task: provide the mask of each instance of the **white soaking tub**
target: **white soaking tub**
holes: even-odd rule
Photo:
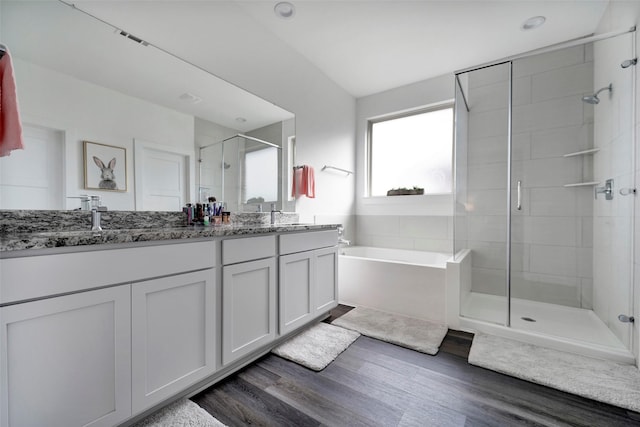
[[[446,274],[447,260],[451,258],[451,254],[358,246],[344,248],[340,253],[339,268],[339,292],[340,302],[347,305],[362,306],[436,322],[446,323]]]

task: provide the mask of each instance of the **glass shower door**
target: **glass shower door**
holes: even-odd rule
[[[618,314],[630,312],[632,220],[633,198],[629,189],[634,188],[632,128],[632,72],[621,68],[620,63],[631,56],[631,34],[513,60],[513,86],[511,188],[511,309],[510,324],[515,328],[611,347],[629,345],[630,328],[617,320]],[[592,97],[597,90],[611,85],[613,89],[600,92],[597,104]]]
[[[455,250],[471,249],[471,281],[461,287],[460,315],[465,317],[503,325],[508,325],[508,274],[509,218],[508,214],[509,196],[507,189],[508,180],[510,100],[511,96],[510,81],[511,63],[507,62],[458,74],[456,80],[456,183]]]

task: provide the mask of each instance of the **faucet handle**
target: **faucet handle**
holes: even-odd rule
[[[100,207],[102,202],[101,197],[100,195],[90,195],[91,205],[92,208],[96,207]]]

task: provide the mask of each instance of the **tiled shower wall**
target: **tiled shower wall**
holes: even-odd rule
[[[594,70],[594,87],[598,89],[612,84],[612,92],[605,91],[600,94],[601,102],[594,109],[594,143],[600,150],[594,156],[594,176],[596,181],[603,183],[608,179],[613,179],[613,200],[606,200],[601,195],[594,203],[594,260],[593,264],[594,280],[594,311],[625,345],[629,345],[629,324],[618,321],[617,315],[631,313],[632,255],[631,249],[633,232],[632,215],[634,196],[621,194],[620,190],[634,188],[633,157],[633,102],[631,78],[633,74],[633,68],[624,69],[619,65],[623,60],[633,57],[633,34],[625,34],[620,36],[595,43],[594,50],[595,65]]]
[[[519,298],[590,308],[592,303],[592,224],[593,218],[592,187],[565,187],[565,185],[593,180],[592,156],[565,157],[563,155],[592,147],[593,107],[582,102],[580,97],[593,91],[592,50],[589,46],[579,46],[515,61],[513,67],[513,142],[512,185],[514,197],[511,204],[512,220],[512,296]],[[469,75],[468,88],[470,105],[466,220],[467,244],[473,251],[473,291],[504,296],[506,277],[506,188],[507,172],[506,127],[508,88],[508,66],[497,66]],[[522,210],[515,210],[515,182],[522,181]]]

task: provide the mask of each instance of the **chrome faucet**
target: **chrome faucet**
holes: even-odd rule
[[[271,210],[270,215],[271,213],[270,220],[270,224],[273,225],[275,224],[276,218],[276,213],[282,213],[282,211],[280,210],[276,210],[276,205],[277,204],[273,203],[271,205]]]
[[[97,232],[102,231],[101,222],[101,212],[106,211],[107,211],[107,207],[105,206],[96,206],[91,209],[91,231]]]
[[[338,244],[343,244],[350,247],[351,243],[350,241],[343,238],[344,237],[339,237],[338,242]]]
[[[350,247],[351,243],[349,240],[344,239],[344,227],[341,225],[337,227],[338,235],[338,245],[343,244]]]

